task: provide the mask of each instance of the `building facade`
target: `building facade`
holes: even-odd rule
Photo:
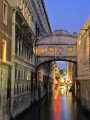
[[[10,99],[10,89],[11,77],[10,73],[11,75],[11,52],[12,36],[12,9],[11,2],[13,1],[9,0],[0,0],[0,12],[1,10],[0,15],[0,119],[3,120],[7,120],[8,118],[8,116],[9,112],[6,112],[10,110],[10,105],[9,107]]]
[[[77,63],[71,62],[67,62],[66,65],[66,81],[69,88],[71,88],[72,86],[73,90],[74,91],[72,91],[74,96],[75,94],[76,96],[76,86],[77,72]]]
[[[68,82],[72,82],[73,78],[73,63],[71,62],[67,62],[66,66],[67,70],[67,80]]]
[[[35,101],[35,97],[37,89],[37,82],[35,77],[36,73],[36,69],[35,64],[36,66],[35,55],[35,43],[40,36],[47,35],[47,32],[49,35],[51,31],[47,15],[45,9],[44,3],[43,1],[39,1],[39,3],[35,3],[38,1],[26,0],[13,0],[12,5],[12,45],[12,55],[11,60],[12,64],[11,85],[11,109],[10,111],[11,117],[15,117],[16,116],[20,113],[26,109],[31,106],[31,104]],[[40,13],[43,11],[43,14]],[[41,12],[40,10],[41,8]]]
[[[45,64],[41,65],[38,69],[37,75],[38,87],[38,99],[42,98],[44,95],[48,93],[48,89],[49,85],[48,87],[49,83],[49,69],[50,71],[49,66],[46,62]]]
[[[77,96],[81,101],[82,105],[87,109],[90,110],[90,15],[89,17],[86,21],[79,34],[77,44],[77,52],[78,60],[77,58],[78,68],[78,80],[77,78],[78,82],[79,85],[77,89],[78,90],[77,92]]]
[[[47,62],[45,63],[44,63],[38,67],[37,75],[38,87],[38,99],[42,98],[47,94],[53,89],[53,83],[54,79],[53,75],[54,71],[54,64],[51,62]]]

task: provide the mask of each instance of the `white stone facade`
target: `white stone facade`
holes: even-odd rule
[[[86,109],[90,110],[90,17],[89,17],[82,28],[78,37],[77,46],[77,52],[78,60],[77,58],[78,68],[78,79],[80,83],[80,91],[78,92],[78,96],[81,101],[81,102]]]
[[[20,113],[26,109],[31,106],[31,105],[35,100],[36,87],[35,74],[36,70],[35,63],[35,54],[34,52],[35,42],[37,38],[38,37],[44,35],[42,34],[46,34],[45,29],[43,24],[42,24],[43,22],[38,14],[38,12],[36,9],[36,7],[34,1],[30,0],[13,0],[12,5],[13,9],[12,28],[12,65],[11,84],[11,108],[10,113],[11,117],[15,117],[16,116]],[[50,34],[50,29],[49,32]],[[45,19],[47,19],[46,17]],[[49,29],[49,26],[48,27]]]
[[[37,64],[39,64],[46,61],[53,60],[59,60],[57,59],[61,60],[59,59],[63,60],[76,61],[77,61],[77,35],[67,33],[66,31],[62,31],[62,33],[60,31],[54,32],[52,32],[54,33],[49,36],[43,37],[45,38],[40,38],[36,43],[36,52],[37,60]]]
[[[10,66],[4,63],[1,63],[0,61],[0,119],[3,120],[9,120],[9,115],[10,105],[9,107],[10,99],[10,95],[9,97],[10,91],[9,90],[11,89],[7,88],[11,86],[9,84],[11,80],[10,77],[10,73],[8,73],[12,70],[10,70]]]

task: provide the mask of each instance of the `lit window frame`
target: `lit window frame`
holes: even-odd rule
[[[7,44],[6,40],[3,39],[2,42],[2,62],[6,62],[7,58]],[[5,47],[4,49],[3,43],[5,43]]]

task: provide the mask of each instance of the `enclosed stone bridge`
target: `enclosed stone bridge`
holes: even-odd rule
[[[37,65],[41,64],[41,63],[49,61],[53,61],[54,59],[54,61],[59,60],[70,61],[77,62],[77,34],[75,33],[71,34],[70,35],[68,31],[64,30],[58,30],[54,31],[51,35],[43,37],[36,41],[36,61]]]

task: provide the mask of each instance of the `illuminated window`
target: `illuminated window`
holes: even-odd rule
[[[68,47],[68,52],[73,52],[73,47]]]
[[[6,26],[7,24],[7,5],[5,1],[4,0],[3,9],[3,22]]]
[[[54,54],[55,50],[55,48],[53,47],[49,47],[48,50],[49,54]]]
[[[6,62],[6,42],[7,41],[3,40],[2,45],[2,61],[5,62]]]
[[[41,55],[45,54],[45,49],[43,48],[38,48],[37,51],[37,55]]]
[[[27,72],[27,80],[30,80],[31,76],[30,72]]]

